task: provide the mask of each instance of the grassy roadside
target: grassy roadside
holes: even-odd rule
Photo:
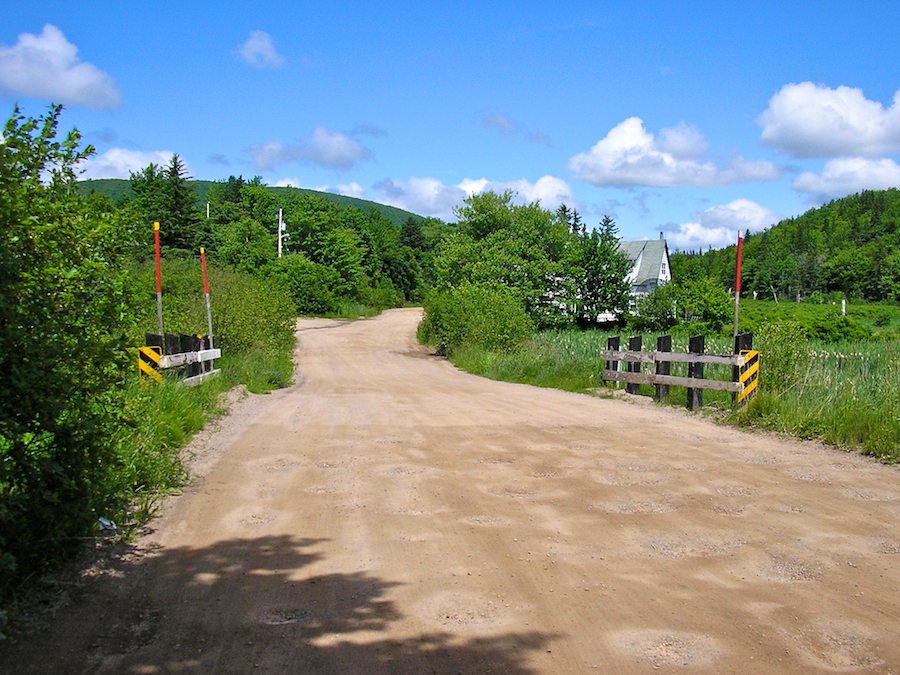
[[[777,431],[802,438],[816,438],[845,449],[861,450],[888,463],[900,462],[900,340],[824,342],[800,338],[790,324],[776,324],[757,333],[756,347],[761,353],[760,393],[747,412],[732,411],[721,419],[731,424]],[[598,332],[564,331],[540,331],[517,352],[499,352],[471,346],[460,347],[451,354],[453,364],[470,373],[494,379],[593,394],[613,391],[614,385],[600,379],[606,362],[599,356],[610,334]],[[730,396],[723,392],[705,391],[704,404],[730,410]],[[730,353],[730,338],[707,339],[708,353]],[[706,366],[705,378],[730,380],[730,368]],[[669,404],[685,405],[686,389],[672,388]],[[673,336],[673,351],[687,351],[687,337]],[[684,376],[685,364],[673,364],[672,374]],[[653,348],[656,336],[644,336],[645,349]],[[642,387],[641,394],[652,395],[652,387]]]

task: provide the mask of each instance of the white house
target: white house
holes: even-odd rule
[[[627,255],[633,265],[631,272],[626,277],[631,286],[632,295],[636,298],[648,295],[658,287],[670,282],[672,278],[668,250],[666,241],[662,237],[657,240],[627,241],[620,241],[619,246],[620,250]]]

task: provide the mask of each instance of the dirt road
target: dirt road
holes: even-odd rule
[[[375,319],[348,323],[301,321],[296,386],[243,403],[218,433],[196,444],[198,478],[182,497],[173,498],[134,551],[90,578],[44,633],[0,652],[0,671],[7,673],[519,673],[900,673],[900,471],[852,454],[728,429],[679,411],[489,381],[461,373],[414,342],[418,310],[393,310]]]

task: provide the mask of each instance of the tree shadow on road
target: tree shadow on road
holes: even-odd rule
[[[534,632],[481,636],[470,632],[467,639],[440,630],[387,639],[383,633],[404,617],[387,594],[398,585],[363,572],[309,574],[308,566],[325,562],[316,548],[325,542],[284,536],[227,540],[202,548],[151,549],[140,555],[122,556],[110,568],[86,581],[81,591],[42,632],[0,652],[0,671],[11,673],[249,673],[438,673],[505,673],[524,675],[535,672],[528,664],[530,654],[541,649],[558,636]]]

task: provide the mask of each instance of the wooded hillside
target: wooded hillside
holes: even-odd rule
[[[279,187],[266,187],[276,195],[295,192],[319,197],[340,207],[350,206],[367,212],[374,209],[390,220],[395,225],[400,226],[410,217],[422,220],[421,216],[399,208],[349,196],[303,188]],[[79,181],[78,188],[81,193],[87,195],[94,193],[108,196],[115,202],[135,198],[134,192],[131,187],[131,181],[127,179],[96,179]],[[201,180],[188,180],[187,184],[195,193],[197,206],[202,207],[208,199],[208,193],[217,183],[213,181]]]
[[[853,299],[876,301],[900,299],[900,190],[894,188],[883,191],[867,191],[836,200],[797,217],[785,220],[763,232],[749,235],[743,245],[742,290],[749,294],[755,291],[761,296],[796,298],[798,293],[803,298],[835,295]],[[703,272],[733,288],[737,245],[696,255],[680,253],[673,256],[673,267],[688,275]]]

